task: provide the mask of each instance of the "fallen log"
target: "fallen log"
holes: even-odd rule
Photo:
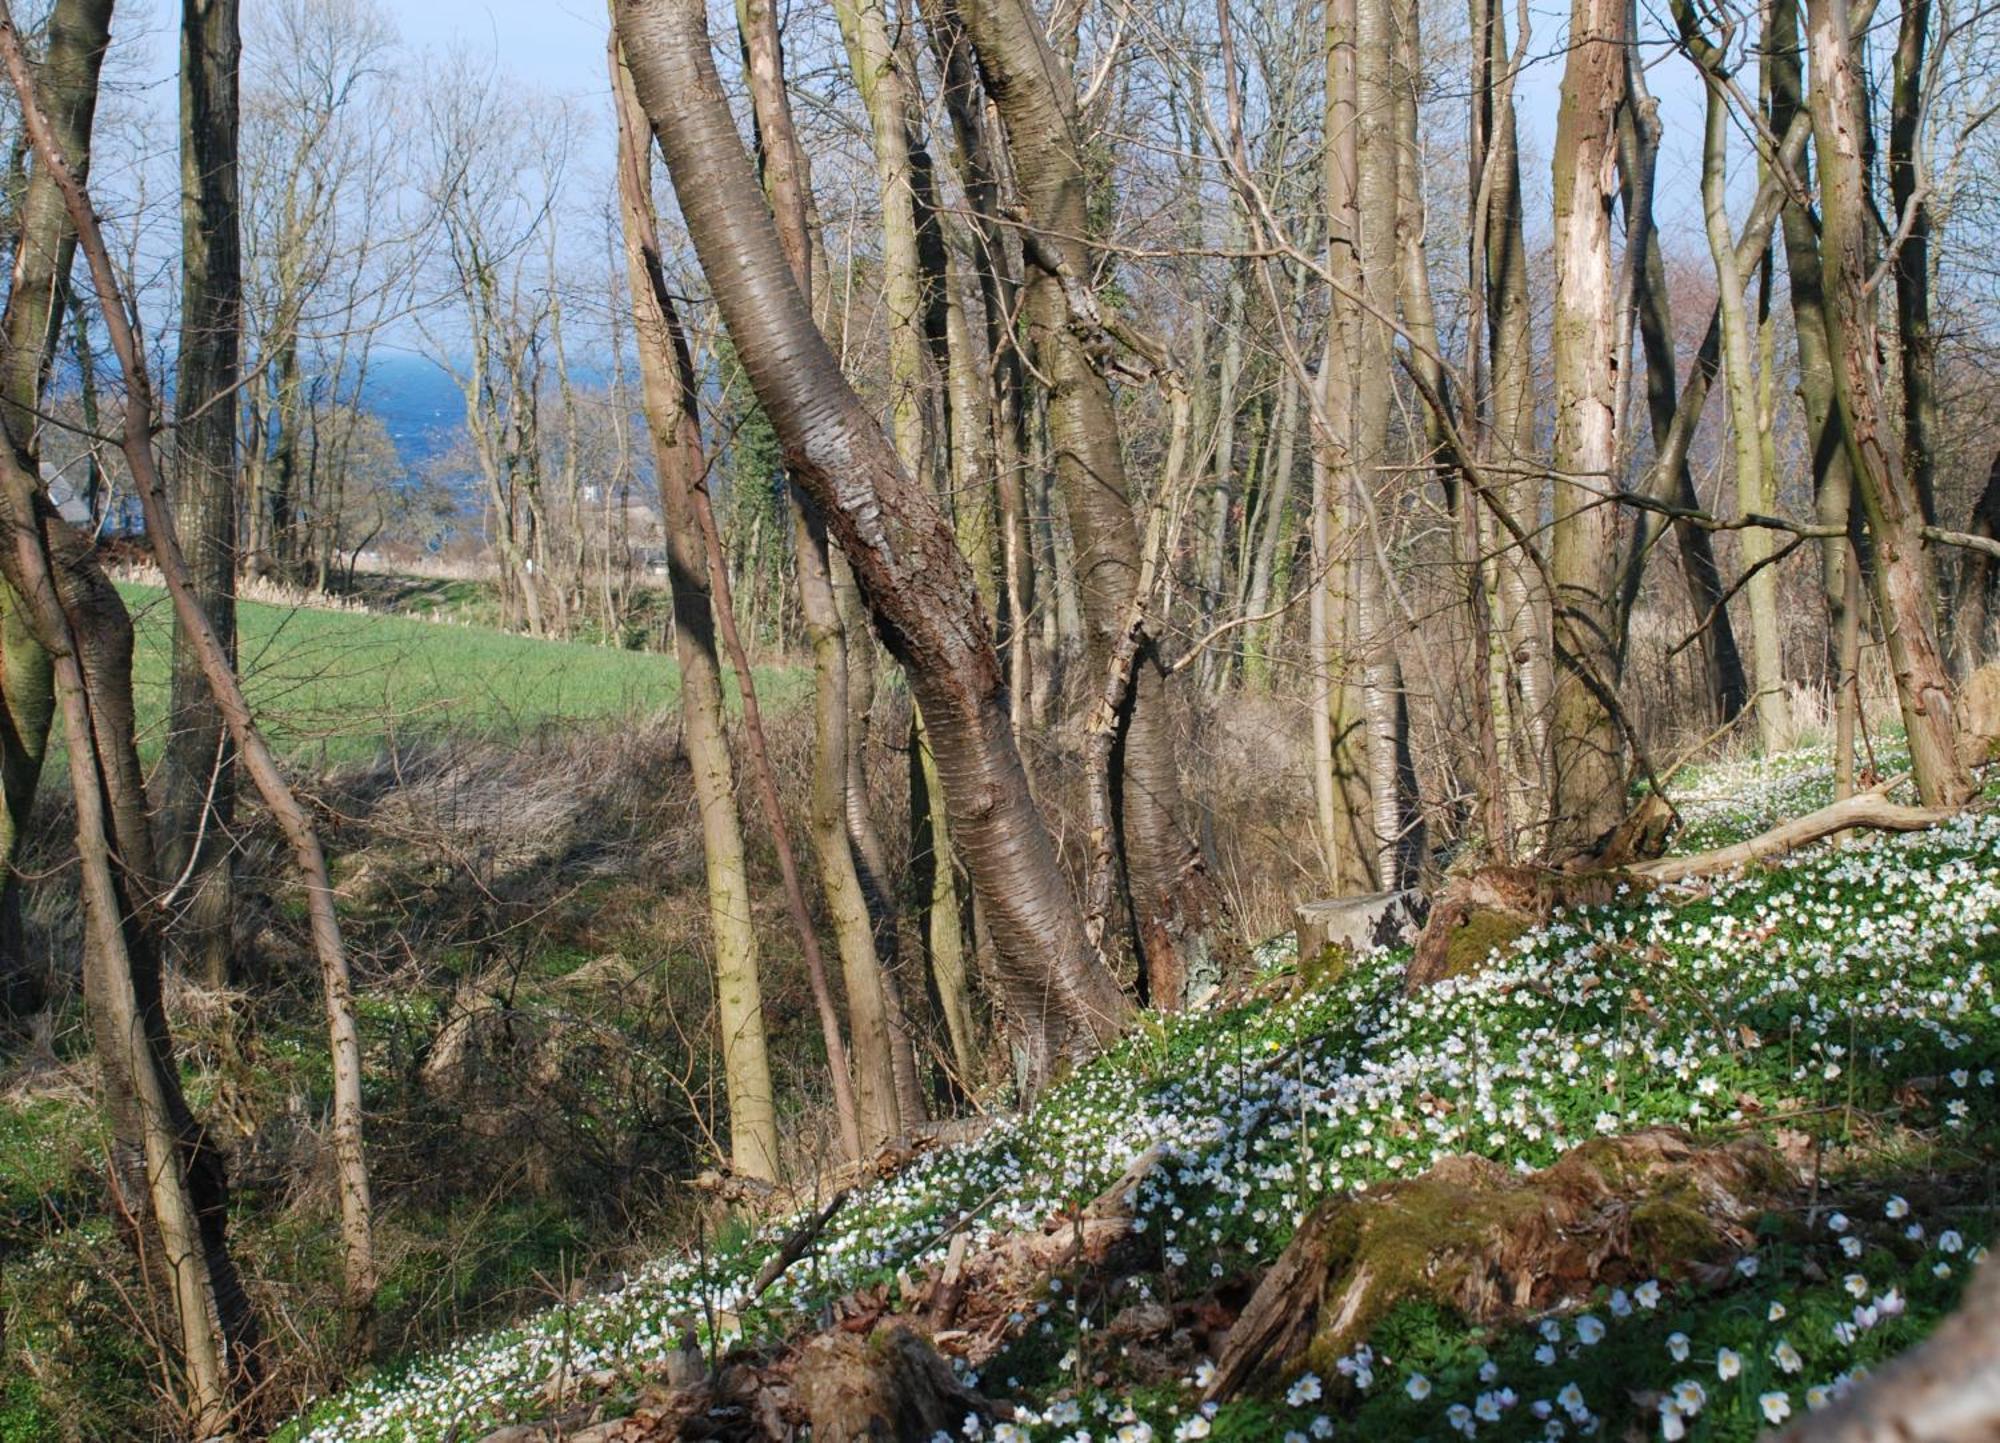
[[[1663,884],[1726,871],[1793,851],[1842,832],[1859,829],[1898,832],[1920,831],[1942,824],[1960,813],[1958,808],[1915,806],[1891,802],[1886,793],[1905,778],[1899,777],[1772,828],[1742,842],[1704,852],[1638,864],[1629,869],[1632,874]]]
[[[848,1190],[837,1191],[826,1205],[811,1215],[788,1235],[778,1251],[758,1272],[751,1291],[751,1300],[756,1300],[811,1248],[830,1220],[843,1206],[849,1195]]]
[[[1778,825],[1744,841],[1698,853],[1631,862],[1619,867],[1596,867],[1588,857],[1561,868],[1493,864],[1450,879],[1431,901],[1429,918],[1415,944],[1405,984],[1410,992],[1479,969],[1497,949],[1503,949],[1559,909],[1602,904],[1635,891],[1725,872],[1783,855],[1845,832],[1860,830],[1911,832],[1935,827],[1959,815],[1959,808],[1915,806],[1893,802],[1887,794],[1907,779],[1907,775],[1890,778],[1869,789]]]

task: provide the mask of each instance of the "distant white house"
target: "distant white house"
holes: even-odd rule
[[[103,510],[102,519],[93,519],[87,494],[88,456],[81,453],[60,465],[46,461],[40,464],[41,482],[61,518],[84,531],[94,531],[100,537],[135,537],[144,535],[143,514],[136,498],[109,487],[99,503]]]
[[[40,476],[46,492],[62,518],[74,525],[88,529],[94,521],[84,488],[88,462],[87,454],[80,453],[70,461],[59,466],[43,460],[40,466]]]

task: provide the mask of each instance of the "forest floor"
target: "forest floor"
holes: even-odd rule
[[[2000,815],[1969,814],[1935,831],[1821,847],[1765,869],[1559,915],[1471,974],[1406,997],[1403,953],[1374,954],[1325,979],[1276,941],[1257,951],[1258,975],[1225,1006],[1173,1019],[1152,1019],[1028,1110],[856,1190],[805,1258],[754,1299],[754,1280],[800,1218],[780,1215],[653,1261],[616,1286],[381,1370],[308,1408],[279,1434],[285,1441],[477,1439],[501,1424],[556,1415],[646,1413],[690,1331],[698,1349],[767,1364],[833,1321],[917,1312],[959,1232],[979,1254],[1071,1229],[1130,1170],[1129,1224],[1112,1259],[1084,1256],[990,1292],[971,1321],[939,1339],[966,1385],[1011,1406],[1006,1422],[966,1425],[995,1439],[1238,1439],[1649,1436],[1743,1439],[1824,1401],[1862,1371],[1913,1344],[1950,1308],[1993,1229],[2000,1127]],[[1204,1402],[1218,1339],[1319,1201],[1417,1178],[1445,1158],[1469,1154],[1525,1175],[1585,1144],[1662,1125],[1713,1143],[1763,1138],[1798,1187],[1737,1232],[1725,1255],[1672,1260],[1653,1274],[1610,1268],[1562,1297],[1473,1324],[1418,1287],[1392,1302],[1354,1346],[1272,1365],[1227,1401]],[[1828,768],[1805,754],[1711,768],[1682,793],[1688,850],[1749,833],[1828,798]]]
[[[239,614],[248,691],[315,808],[334,862],[368,1068],[366,1103],[383,1281],[368,1357],[427,1352],[659,1253],[692,1226],[682,1184],[713,1152],[705,1121],[718,1103],[699,835],[674,706],[677,673],[670,657],[408,619],[244,602]],[[103,1201],[104,1138],[78,977],[71,820],[60,761],[51,760],[26,869],[29,941],[52,960],[55,994],[31,1036],[0,1036],[0,1443],[172,1437],[153,1302]],[[189,1098],[231,1155],[233,1243],[277,1349],[270,1396],[283,1412],[347,1375],[357,1352],[339,1327],[339,1261],[323,1124],[330,1085],[319,986],[300,899],[279,840],[254,809],[241,838],[237,943],[242,975],[226,990],[170,978],[168,1001]],[[751,835],[775,1074],[787,1095],[817,1106],[818,1035],[766,837]],[[136,683],[149,763],[165,727],[170,615],[158,591],[126,586],[137,620]],[[774,750],[786,764],[810,745],[804,672],[760,668]]]

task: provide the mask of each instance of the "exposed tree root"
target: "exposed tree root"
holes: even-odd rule
[[[794,1372],[793,1399],[809,1421],[815,1443],[858,1443],[862,1440],[896,1440],[900,1443],[926,1443],[940,1432],[957,1436],[968,1414],[990,1419],[993,1406],[959,1382],[950,1367],[930,1343],[906,1325],[895,1322],[866,1338],[837,1330],[820,1336],[807,1345]]]

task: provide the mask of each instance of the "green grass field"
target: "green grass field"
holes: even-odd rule
[[[275,747],[309,765],[337,764],[372,756],[385,740],[450,730],[456,735],[517,736],[552,723],[636,720],[657,714],[677,702],[678,668],[669,656],[531,638],[480,627],[450,625],[364,613],[289,608],[246,602],[239,605],[239,664],[250,700]],[[135,688],[143,752],[156,757],[166,730],[171,629],[171,604],[159,588],[124,583],[120,588],[137,624]],[[760,696],[774,708],[801,694],[804,677],[789,668],[759,668]]]

